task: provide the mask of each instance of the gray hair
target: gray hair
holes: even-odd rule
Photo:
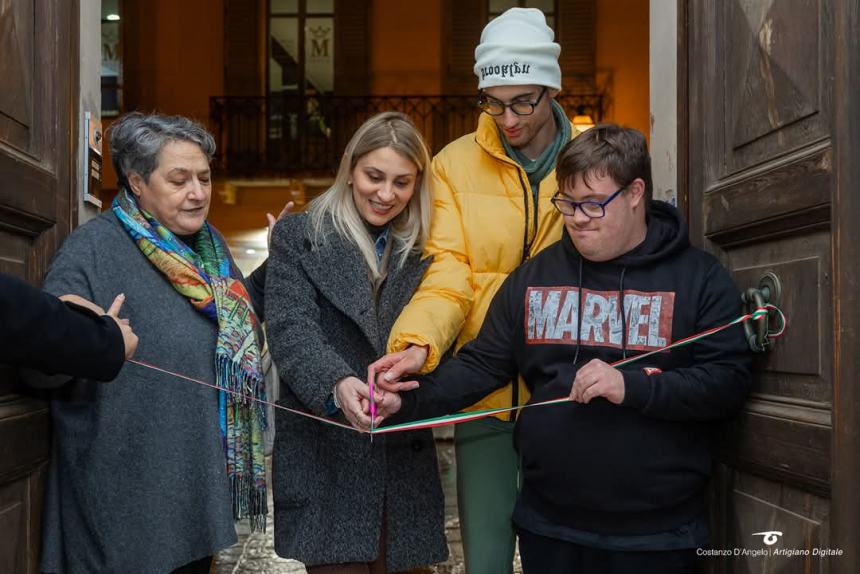
[[[150,174],[157,168],[160,152],[167,143],[178,141],[187,141],[198,145],[210,161],[215,153],[216,145],[213,137],[202,125],[184,116],[171,116],[133,112],[122,116],[110,128],[108,132],[112,161],[118,177],[119,187],[128,187],[128,175],[133,172],[138,173],[147,184]]]

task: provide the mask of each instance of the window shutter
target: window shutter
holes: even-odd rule
[[[369,0],[335,0],[335,34],[334,89],[336,95],[368,95],[370,88],[369,75],[370,59],[369,55],[370,35]]]
[[[261,69],[259,58],[260,22],[263,15],[259,13],[260,3],[243,0],[224,0],[224,31],[225,93],[231,96],[255,96],[260,94],[262,90]]]
[[[595,87],[596,59],[596,8],[594,0],[558,0],[557,33],[556,41],[561,45],[560,64],[562,73],[564,91],[593,91]]]
[[[480,40],[481,32],[487,19],[487,0],[443,0],[443,35],[442,39],[443,53],[443,91],[447,94],[461,94],[468,95],[475,94],[477,90],[477,79],[473,72],[474,62],[474,52]]]

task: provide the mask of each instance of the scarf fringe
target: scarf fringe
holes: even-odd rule
[[[233,515],[236,520],[249,519],[250,528],[252,532],[266,532],[268,508],[267,501],[267,488],[265,484],[259,486],[250,476],[232,476],[231,481],[231,488],[233,507]]]
[[[249,407],[253,408],[264,430],[268,427],[268,420],[265,404],[259,401],[267,400],[264,381],[263,377],[242,368],[241,364],[224,355],[216,358],[218,380],[220,387],[241,394],[239,396],[228,393],[228,403]],[[254,401],[245,397],[252,397],[259,400]]]
[[[251,532],[266,531],[267,499],[267,490],[265,472],[265,462],[262,447],[262,430],[267,427],[265,404],[250,400],[248,396],[265,400],[265,388],[262,378],[242,368],[241,364],[223,355],[216,358],[218,383],[221,388],[240,393],[244,396],[226,393],[227,407],[232,413],[233,425],[238,429],[243,429],[231,438],[228,432],[227,443],[228,472],[231,482],[231,495],[234,519],[239,520],[249,518]],[[254,426],[259,426],[259,431],[255,432]]]

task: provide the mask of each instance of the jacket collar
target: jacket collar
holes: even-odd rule
[[[498,128],[492,117],[485,113],[480,113],[476,130],[475,137],[476,141],[481,148],[494,157],[512,164],[519,166],[517,162],[508,156],[504,148]],[[571,134],[575,134],[576,130],[571,121]]]
[[[513,162],[513,160],[506,155],[497,126],[492,117],[485,113],[480,113],[476,133],[476,142],[489,154],[497,158]]]
[[[380,326],[392,324],[413,291],[430,262],[429,258],[421,260],[418,255],[411,256],[402,268],[397,268],[396,256],[393,252],[386,280],[379,293],[378,316],[375,307],[375,296],[366,263],[357,247],[331,227],[324,243],[313,249],[308,239],[305,244],[306,249],[300,259],[301,264],[311,282],[332,305],[356,324],[378,353],[384,353],[388,332],[380,333]],[[388,289],[388,285],[397,285],[398,289]]]
[[[311,281],[324,297],[336,308],[355,322],[370,341],[375,342],[378,338],[378,331],[373,311],[373,292],[365,262],[359,250],[354,245],[331,228],[324,243],[312,249],[309,239],[305,244],[306,250],[301,258],[301,264]]]

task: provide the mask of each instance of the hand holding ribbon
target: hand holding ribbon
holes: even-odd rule
[[[385,392],[377,388],[373,398],[375,407],[371,410],[371,396],[369,384],[361,387],[357,388],[357,392],[362,396],[361,405],[362,410],[362,415],[366,420],[370,421],[373,416],[373,427],[378,427],[382,421],[398,412],[402,405],[402,401],[398,392]],[[367,428],[363,428],[355,427],[361,430],[367,430]],[[376,413],[371,416],[371,412]]]
[[[423,366],[428,354],[427,347],[413,345],[403,351],[387,354],[368,366],[368,382],[373,381],[377,387],[390,392],[396,392],[412,390],[418,387],[418,381],[400,381],[402,376],[409,374],[417,373]]]
[[[599,359],[593,359],[577,371],[569,397],[571,401],[588,404],[593,398],[603,397],[613,404],[622,404],[625,394],[625,385],[623,375],[618,369]]]
[[[379,422],[372,419],[368,402],[370,395],[368,387],[364,382],[352,376],[339,380],[335,387],[338,402],[344,415],[353,427],[362,431],[367,431],[371,429],[371,424],[378,426]],[[382,394],[378,399],[382,399],[386,395]]]

